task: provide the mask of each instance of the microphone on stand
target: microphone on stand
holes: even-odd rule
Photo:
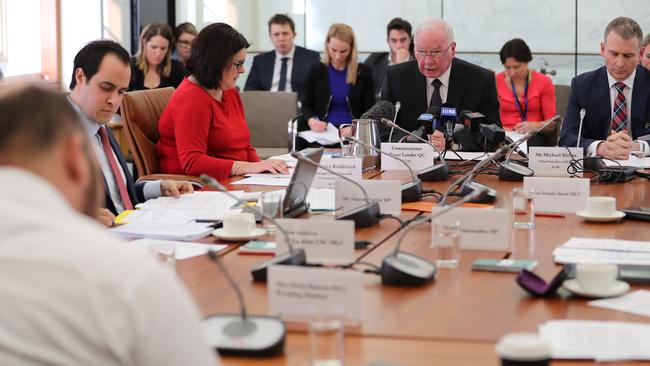
[[[392,120],[396,122],[397,116],[401,108],[401,102],[399,101],[398,100],[395,104],[395,112]],[[392,140],[393,129],[392,127],[389,135],[388,142],[391,142]]]
[[[404,230],[397,243],[394,251],[384,258],[382,265],[379,271],[382,279],[382,283],[386,285],[411,287],[424,285],[434,279],[436,272],[436,268],[434,264],[419,256],[409,253],[400,251],[401,243],[407,234],[420,225],[444,214],[468,201],[474,199],[482,194],[481,190],[477,190],[432,215],[419,216],[412,225]]]
[[[399,161],[407,167],[410,173],[411,177],[411,181],[407,183],[401,185],[402,198],[402,202],[414,202],[421,201],[422,197],[422,181],[416,177],[413,171],[409,165],[402,159],[389,154],[376,147],[366,143],[362,142],[355,138],[347,135],[344,139],[350,142],[354,142],[378,152],[385,155],[389,156],[394,159]]]
[[[432,127],[433,122],[439,112],[439,108],[434,106],[435,107],[430,107],[423,113],[419,116],[417,121],[419,126],[417,129],[407,134],[409,134],[405,142],[413,143],[417,142],[417,137],[422,138]]]
[[[599,171],[604,165],[602,158],[598,156],[594,156],[590,157],[584,156],[583,160],[584,162],[584,170]],[[585,108],[580,108],[580,120],[578,133],[576,145],[576,148],[579,148],[580,146],[581,133],[584,119],[586,115],[586,111]],[[585,147],[584,151],[586,156],[587,149]]]
[[[417,176],[423,181],[444,181],[448,179],[449,175],[449,167],[444,158],[442,153],[432,144],[428,141],[417,135],[408,131],[390,120],[384,118],[380,121],[384,124],[401,131],[432,147],[437,154],[440,160],[440,164],[431,166],[420,171]]]
[[[324,170],[332,174],[357,186],[362,192],[366,203],[343,214],[336,219],[347,220],[353,220],[357,228],[369,227],[378,223],[380,214],[380,210],[378,202],[370,200],[365,189],[357,182],[316,162],[309,158],[298,153],[292,152],[291,156],[299,160],[315,166]]]
[[[275,219],[258,208],[252,206],[248,206],[276,226],[284,237],[289,251],[278,254],[273,258],[263,262],[253,267],[251,271],[254,281],[258,282],[262,282],[266,281],[268,268],[278,264],[302,266],[306,264],[306,255],[303,248],[294,248],[291,243],[290,237],[283,227],[277,223]],[[214,178],[206,174],[201,174],[199,178],[207,185],[211,186],[235,200],[242,205],[246,205],[245,201],[234,195],[230,192]]]
[[[202,322],[202,328],[208,344],[216,348],[220,353],[251,356],[274,355],[282,353],[286,334],[286,329],[283,321],[277,317],[267,316],[249,315],[241,291],[225,267],[221,262],[217,253],[209,250],[208,256],[219,268],[224,275],[229,285],[236,293],[240,308],[240,314],[217,314],[206,317]]]

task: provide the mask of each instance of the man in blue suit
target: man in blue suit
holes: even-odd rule
[[[319,61],[319,53],[293,44],[296,34],[294,21],[284,14],[276,14],[268,21],[269,35],[276,50],[255,56],[245,86],[244,91],[260,90],[275,91],[292,91],[297,93],[299,100],[303,99],[307,75],[311,64]]]
[[[593,71],[579,75],[572,80],[571,93],[560,136],[559,146],[575,146],[579,141],[579,146],[584,147],[586,156],[599,156],[612,159],[628,159],[631,151],[642,151],[647,157],[650,153],[647,141],[650,133],[650,71],[639,65],[641,54],[642,30],[635,20],[625,17],[618,17],[607,25],[601,47],[601,54],[604,58],[605,66]],[[581,109],[585,109],[580,136],[578,134],[580,129]]]
[[[137,203],[161,196],[178,196],[183,193],[194,192],[190,182],[165,180],[135,183],[127,167],[125,159],[111,131],[106,126],[120,106],[123,95],[127,91],[131,74],[130,57],[127,51],[118,43],[108,40],[92,41],[82,48],[75,57],[69,99],[72,106],[78,112],[91,140],[92,149],[95,153],[103,174],[106,195],[105,208],[100,210],[97,215],[99,221],[109,226],[113,223],[114,216],[127,209],[132,209]]]

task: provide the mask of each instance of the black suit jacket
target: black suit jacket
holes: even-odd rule
[[[375,89],[375,94],[378,98],[380,96],[385,78],[388,67],[388,63],[389,52],[371,53],[363,63],[372,67],[373,78]]]
[[[580,141],[580,146],[586,149],[594,140],[605,140],[609,134],[611,129],[612,107],[610,97],[610,90],[606,67],[604,66],[596,70],[584,73],[573,78],[569,100],[563,123],[559,142],[559,146],[575,146],[578,141],[578,133],[580,122],[580,109],[584,108],[586,113],[583,122]],[[641,66],[637,66],[632,93],[631,108],[631,135],[634,140],[642,136],[650,134],[650,72]]]
[[[109,128],[106,128],[111,146],[117,158],[118,162],[125,174],[127,190],[133,205],[145,201],[143,192],[143,188],[146,182],[141,182],[135,185],[134,180],[129,171],[124,157],[115,138]],[[118,214],[114,204],[110,196],[106,179],[102,176],[104,182],[105,194],[105,207],[110,210],[113,214],[117,215]]]
[[[244,91],[263,90],[269,91],[271,88],[275,62],[276,52],[274,50],[253,57],[253,63],[246,81]],[[320,57],[319,53],[299,46],[295,46],[295,50],[291,75],[291,89],[298,94],[299,101],[303,99],[308,70],[311,64],[319,61]]]
[[[497,95],[495,77],[493,72],[455,57],[452,62],[446,102],[458,110],[468,110],[481,113],[487,117],[488,121],[501,125]],[[382,99],[392,103],[401,102],[401,109],[395,122],[402,127],[410,131],[418,129],[417,117],[428,109],[426,90],[426,77],[419,72],[417,61],[414,60],[388,67],[386,79],[382,93]],[[456,138],[461,144],[464,151],[482,151],[483,147],[479,136],[473,136],[467,129],[456,134]],[[383,141],[387,141],[390,129],[382,126],[380,133]],[[394,131],[392,141],[396,141],[404,135],[398,131]]]
[[[161,76],[160,85],[156,88],[172,87],[177,88],[182,81],[186,74],[185,68],[180,61],[171,59],[171,71],[168,77]],[[144,85],[144,74],[137,66],[135,62],[135,58],[131,58],[131,78],[129,86],[130,91],[147,89]]]

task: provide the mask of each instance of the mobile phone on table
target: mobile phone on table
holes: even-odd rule
[[[529,270],[533,270],[537,265],[537,261],[533,260],[523,260],[501,259],[478,259],[473,262],[471,266],[472,270],[483,271],[508,272],[517,273],[524,269]]]

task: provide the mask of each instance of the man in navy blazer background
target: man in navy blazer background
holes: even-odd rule
[[[614,159],[628,159],[631,151],[642,151],[646,156],[650,154],[647,141],[650,133],[650,71],[639,65],[642,54],[642,30],[637,22],[627,17],[618,17],[607,25],[601,47],[601,54],[606,65],[599,69],[581,74],[572,80],[570,97],[561,132],[559,146],[577,146],[580,126],[580,110],[585,109],[579,145],[585,149],[587,156],[598,156]]]
[[[296,35],[294,21],[289,17],[282,14],[276,14],[268,21],[269,36],[276,50],[260,54],[255,56],[244,89],[246,91],[260,90],[281,91],[292,91],[297,93],[299,100],[303,100],[307,74],[311,64],[319,61],[319,53],[293,44]]]

